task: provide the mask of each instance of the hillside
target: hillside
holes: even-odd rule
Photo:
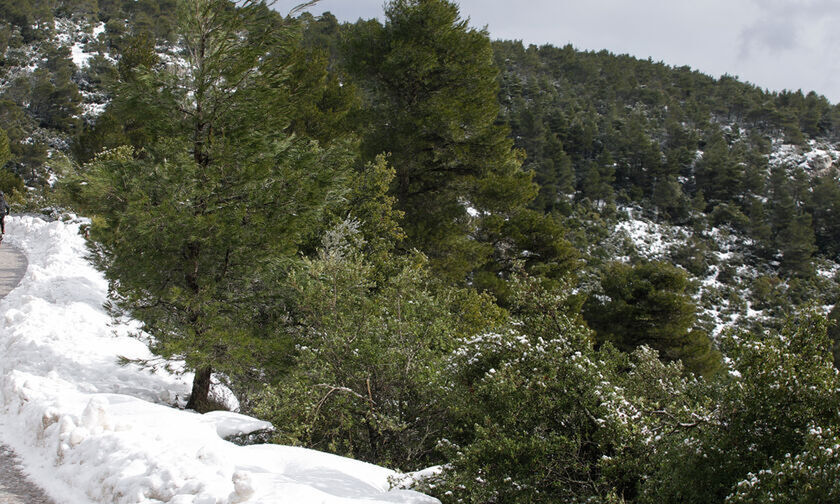
[[[837,252],[833,220],[838,191],[837,107],[815,93],[790,92],[770,93],[727,76],[716,80],[686,68],[675,68],[627,56],[576,51],[571,47],[525,47],[512,41],[494,44],[496,61],[502,70],[500,99],[517,145],[528,154],[524,165],[534,171],[542,189],[535,206],[573,218],[594,209],[618,229],[634,229],[633,248],[609,252],[618,256],[665,260],[680,265],[698,280],[695,298],[708,315],[730,312],[726,319],[773,321],[774,317],[761,317],[755,307],[761,306],[778,316],[801,303],[816,303],[830,308],[836,301],[835,279]],[[641,226],[628,216],[645,217],[652,222]],[[719,333],[720,316],[712,317]]]
[[[838,441],[840,410],[834,355],[840,356],[840,220],[840,108],[815,92],[769,92],[729,76],[717,78],[627,55],[497,41],[470,27],[450,0],[390,0],[384,18],[340,24],[330,13],[283,18],[260,1],[196,0],[71,0],[30,3],[0,0],[0,186],[18,211],[89,215],[82,228],[91,261],[108,283],[108,312],[135,320],[152,352],[194,374],[185,408],[204,412],[220,407],[209,393],[211,381],[220,380],[236,394],[242,411],[273,422],[275,443],[320,450],[410,472],[442,466],[417,487],[444,502],[764,502],[788,494],[828,501],[840,493],[835,456],[822,450]]]

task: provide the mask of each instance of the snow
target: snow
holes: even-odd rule
[[[89,61],[96,53],[89,53],[85,51],[84,44],[77,42],[70,47],[71,53],[71,58],[75,65],[79,68],[83,68],[87,66]]]
[[[632,252],[645,260],[673,262],[672,255],[695,237],[711,245],[708,254],[710,262],[704,275],[697,277],[687,272],[697,288],[692,297],[698,308],[698,325],[702,324],[713,339],[717,339],[725,330],[747,321],[762,319],[763,312],[751,309],[749,305],[750,290],[742,283],[734,287],[723,282],[717,277],[727,265],[741,265],[736,269],[738,277],[754,278],[758,272],[743,266],[743,248],[750,245],[751,241],[733,230],[714,227],[699,233],[690,227],[655,222],[644,216],[640,207],[619,207],[620,220],[614,225],[611,240],[620,245],[614,249],[613,260],[629,262],[632,257],[627,253]],[[728,291],[735,288],[745,297],[745,307],[733,306],[728,298]],[[620,244],[623,239],[627,241],[632,250]]]
[[[120,357],[159,361],[133,333],[139,329],[136,321],[114,321],[103,308],[108,288],[103,276],[85,261],[86,247],[76,224],[44,221],[34,217],[7,217],[6,243],[22,248],[30,263],[21,284],[0,302],[0,441],[17,451],[27,473],[59,503],[275,503],[437,503],[436,499],[409,490],[391,489],[390,480],[399,474],[385,468],[303,448],[274,445],[235,446],[221,437],[271,427],[268,423],[234,413],[220,412],[203,415],[173,407],[187,397],[191,376],[171,374],[163,364],[152,370],[135,364],[119,365]]]
[[[93,27],[92,33],[95,39],[96,38],[97,38],[106,31],[106,27],[104,22],[100,22],[100,23]]]
[[[203,415],[204,419],[213,425],[216,430],[219,437],[226,438],[238,435],[246,434],[261,430],[274,429],[271,423],[236,413],[227,411],[214,411]]]
[[[773,167],[777,166],[790,168],[799,167],[807,173],[815,175],[824,175],[831,167],[837,167],[840,162],[840,147],[836,144],[824,141],[809,140],[806,146],[800,146],[784,143],[783,139],[777,138],[772,141],[773,148],[768,157],[769,166]]]
[[[614,233],[625,233],[638,250],[642,251],[647,257],[660,257],[667,253],[671,244],[666,241],[662,230],[662,226],[649,221],[640,220],[632,217],[628,210],[628,219],[620,222],[615,226]]]

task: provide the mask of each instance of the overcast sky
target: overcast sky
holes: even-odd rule
[[[521,39],[524,43],[563,45],[570,43],[579,49],[594,50],[606,49],[615,53],[627,53],[643,59],[649,58],[677,66],[686,65],[715,77],[727,73],[771,90],[791,89],[814,90],[835,103],[840,102],[840,0],[460,0],[461,15],[477,27],[487,27],[493,39]],[[342,21],[354,21],[360,18],[382,17],[384,0],[322,0],[308,11],[316,15],[328,10]],[[274,7],[285,14],[303,0],[278,0]]]

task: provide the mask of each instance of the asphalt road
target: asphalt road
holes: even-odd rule
[[[46,497],[41,489],[30,483],[21,472],[19,463],[13,452],[5,446],[0,445],[0,504],[53,504],[53,501]],[[26,270],[28,262],[20,250],[7,243],[0,243],[0,298],[5,296],[18,285]]]
[[[0,444],[0,504],[53,504],[53,501],[48,498],[39,488],[27,481],[25,477],[21,472],[19,468],[19,463],[13,453],[7,448]]]
[[[7,243],[0,242],[0,298],[5,296],[18,285],[26,270],[28,262],[24,254],[18,249]]]

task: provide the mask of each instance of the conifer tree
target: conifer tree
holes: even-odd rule
[[[649,262],[635,266],[619,263],[610,264],[601,276],[602,293],[591,297],[585,304],[583,313],[587,323],[595,330],[599,342],[611,341],[619,349],[629,352],[641,345],[647,345],[658,351],[663,359],[670,361],[682,360],[688,369],[703,374],[711,373],[720,367],[720,355],[713,347],[707,335],[691,328],[695,321],[695,308],[686,290],[688,286],[687,275],[681,270],[663,262]]]
[[[730,152],[730,148],[726,140],[720,132],[716,132],[707,142],[702,159],[697,163],[696,173],[697,187],[703,191],[709,201],[731,201],[735,195],[740,194],[743,181],[743,168],[739,159]]]
[[[392,187],[399,207],[405,214],[403,224],[407,237],[406,246],[418,248],[428,255],[434,268],[453,281],[463,280],[468,272],[485,262],[492,251],[492,246],[469,238],[477,219],[471,219],[466,207],[471,206],[479,215],[485,212],[504,213],[520,207],[535,197],[536,191],[529,175],[521,170],[521,160],[514,150],[506,128],[495,123],[499,114],[497,74],[487,32],[473,29],[460,17],[458,7],[448,0],[393,0],[386,5],[384,26],[374,21],[358,25],[346,44],[349,66],[370,95],[363,149],[369,160],[379,153],[390,153],[390,161],[397,173]]]
[[[798,212],[785,228],[781,230],[777,238],[779,243],[782,257],[781,263],[783,268],[790,272],[800,276],[810,276],[813,272],[813,265],[810,259],[816,251],[815,238],[811,215],[803,212]]]
[[[85,183],[78,186],[84,203],[93,215],[93,251],[97,264],[105,270],[117,306],[130,311],[154,337],[154,348],[165,356],[181,356],[196,373],[188,408],[206,409],[211,373],[216,370],[235,377],[247,372],[269,373],[270,363],[284,348],[271,329],[277,317],[268,298],[271,274],[277,262],[293,256],[299,242],[337,190],[350,159],[342,140],[326,145],[286,133],[296,104],[288,69],[298,42],[290,28],[262,2],[246,1],[238,7],[226,0],[182,0],[178,7],[186,71],[138,66],[118,91],[113,106],[125,123],[133,126],[139,149],[125,147],[103,153],[84,170]]]
[[[829,174],[817,178],[814,182],[812,203],[814,207],[812,211],[817,244],[821,252],[835,255],[840,253],[840,187],[837,183],[837,170],[832,170]]]
[[[2,168],[10,161],[12,156],[11,153],[9,139],[7,134],[5,130],[0,129],[0,168]]]
[[[603,209],[605,205],[613,203],[615,196],[612,184],[615,180],[615,164],[609,152],[605,152],[595,160],[586,163],[580,186],[581,195],[593,201],[599,209]]]

